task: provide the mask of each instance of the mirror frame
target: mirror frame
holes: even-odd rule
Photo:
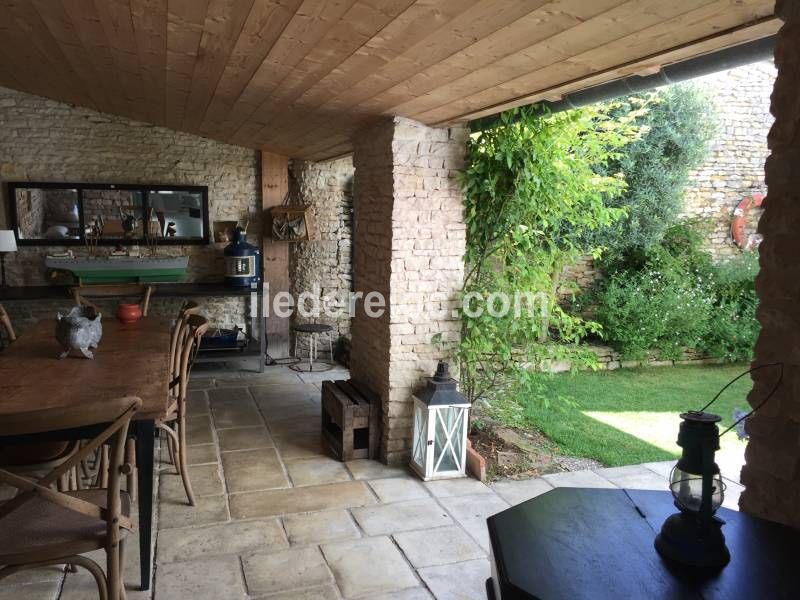
[[[203,229],[203,238],[189,238],[185,239],[164,237],[159,238],[158,244],[169,245],[207,245],[210,241],[208,195],[208,186],[166,184],[162,185],[140,184],[45,182],[6,182],[6,193],[10,220],[9,225],[13,229],[18,246],[85,246],[85,226],[83,210],[83,190],[104,189],[138,191],[142,193],[143,202],[141,219],[148,213],[150,192],[165,191],[181,191],[201,194]],[[77,198],[80,228],[80,234],[78,239],[53,240],[20,238],[16,191],[28,188],[55,189],[77,189]],[[135,238],[100,239],[98,245],[109,246],[124,246],[141,245],[146,243],[144,236]]]

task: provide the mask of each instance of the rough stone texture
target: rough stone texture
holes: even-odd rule
[[[293,160],[290,165],[290,192],[292,203],[311,206],[316,234],[313,241],[291,244],[289,268],[292,294],[296,299],[304,292],[310,293],[316,298],[342,298],[341,317],[334,318],[323,315],[319,317],[304,317],[296,312],[292,318],[294,323],[317,322],[332,325],[334,345],[340,336],[348,336],[350,331],[350,319],[347,310],[346,297],[352,289],[352,265],[351,252],[352,230],[352,193],[354,169],[351,156],[332,161],[316,162]],[[298,340],[298,349],[306,350],[309,336],[300,336]],[[327,349],[327,345],[321,343],[321,348]]]
[[[257,203],[259,190],[258,153],[250,149],[234,146],[120,117],[108,115],[0,87],[0,181],[61,181],[207,185],[209,189],[209,221],[227,220],[250,219],[251,239],[259,230]],[[161,247],[159,254],[186,254],[190,257],[187,281],[220,281],[224,275],[222,246],[207,245]],[[24,247],[6,259],[9,285],[46,285],[43,257],[48,251],[60,251],[61,247]],[[220,299],[202,298],[206,315],[222,325],[244,325],[245,306],[240,298]],[[57,310],[67,303],[39,302],[32,304],[6,303],[6,307],[21,331],[41,317],[53,318]],[[181,300],[153,299],[151,313],[157,315],[174,315]],[[7,199],[0,196],[0,229],[7,229]],[[82,247],[71,247],[80,256],[87,251]],[[101,247],[99,253],[107,252],[111,247]],[[116,302],[109,304],[113,313]]]
[[[682,216],[700,218],[708,228],[705,246],[719,262],[737,255],[742,251],[733,242],[730,231],[730,222],[737,204],[746,196],[755,193],[765,194],[764,163],[768,154],[767,135],[773,120],[769,112],[769,100],[776,74],[772,61],[763,61],[699,78],[694,83],[705,91],[716,108],[719,128],[704,164],[690,174],[690,181],[685,196]],[[754,233],[762,210],[754,209],[749,212],[745,235]]]
[[[453,312],[464,275],[463,259],[466,233],[463,215],[463,200],[456,176],[463,168],[467,132],[463,128],[433,129],[405,118],[386,119],[361,133],[355,139],[354,163],[356,170],[354,205],[355,213],[353,270],[355,293],[379,292],[387,301],[386,309],[380,317],[369,318],[360,302],[353,321],[351,370],[354,378],[380,395],[383,407],[382,459],[393,464],[406,461],[409,453],[412,424],[412,393],[423,377],[433,374],[437,360],[448,357],[453,344],[459,340],[460,322]],[[439,333],[442,344],[433,340]]]
[[[741,473],[741,482],[746,488],[740,499],[741,510],[800,528],[800,404],[797,393],[800,382],[800,346],[797,334],[800,317],[800,270],[797,259],[800,243],[797,233],[800,223],[800,98],[797,91],[800,78],[800,13],[795,2],[778,1],[776,11],[786,22],[778,34],[775,57],[778,74],[771,100],[771,112],[776,117],[768,139],[771,154],[766,165],[766,180],[770,191],[758,231],[765,237],[760,249],[761,269],[756,282],[760,303],[757,316],[762,328],[755,349],[755,364],[781,362],[784,366],[782,383],[770,401],[746,423],[750,439],[745,455],[746,463]],[[769,393],[776,379],[775,369],[763,369],[753,374],[754,386],[748,399],[752,406],[759,405]]]

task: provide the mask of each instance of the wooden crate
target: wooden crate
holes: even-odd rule
[[[379,444],[378,427],[381,407],[378,397],[352,381],[339,380],[322,382],[322,433],[324,439],[337,458],[343,461],[365,458],[376,458]]]

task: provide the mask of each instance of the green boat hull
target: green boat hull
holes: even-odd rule
[[[123,259],[91,260],[80,259],[66,260],[48,259],[45,264],[50,268],[71,272],[81,284],[120,283],[166,283],[179,282],[185,278],[188,259],[184,258],[128,260]]]

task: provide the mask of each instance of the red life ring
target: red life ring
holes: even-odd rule
[[[731,234],[734,241],[738,247],[749,250],[757,248],[761,241],[761,236],[757,234],[749,236],[745,236],[745,227],[748,213],[751,208],[756,207],[761,207],[764,200],[764,195],[760,194],[753,194],[743,198],[734,210],[731,225]]]

